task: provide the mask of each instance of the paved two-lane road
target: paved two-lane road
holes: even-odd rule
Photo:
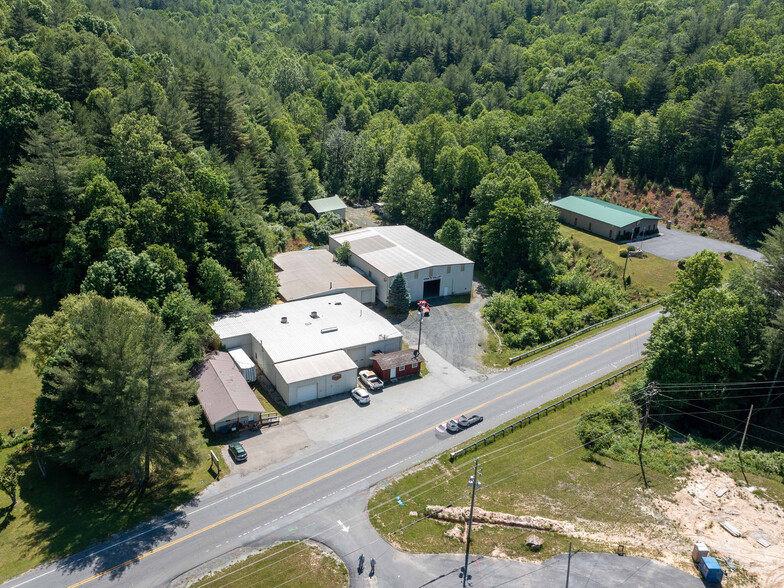
[[[323,522],[315,522],[311,515],[324,507],[437,454],[466,439],[469,433],[443,439],[437,438],[433,427],[451,417],[478,412],[486,418],[471,434],[490,429],[515,416],[640,359],[657,312],[633,320],[546,357],[463,389],[410,415],[348,439],[336,445],[262,475],[226,492],[199,499],[163,519],[143,525],[113,540],[68,559],[47,564],[5,584],[33,588],[89,585],[162,586],[210,559],[241,546],[261,541],[264,537],[282,529],[295,529],[304,537],[329,534]],[[333,532],[341,532],[336,520]]]

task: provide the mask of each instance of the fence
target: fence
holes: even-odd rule
[[[581,390],[563,399],[532,414],[522,418],[491,434],[481,439],[470,445],[450,453],[450,462],[470,451],[476,450],[479,445],[485,446],[489,443],[494,442],[499,435],[504,435],[508,432],[514,431],[516,427],[522,427],[531,423],[533,419],[539,419],[543,414],[546,415],[560,407],[563,408],[566,402],[571,404],[575,399],[578,400],[585,396],[609,383],[615,383],[620,378],[640,368],[644,363],[641,361],[599,382]]]
[[[636,309],[589,326],[568,335],[564,337],[533,349],[516,356],[510,357],[509,364],[510,364],[540,352],[551,348],[585,333],[608,324],[618,321],[661,304],[661,299],[660,300],[644,305]]]
[[[271,412],[265,412],[261,413],[259,422],[260,426],[272,425],[276,425],[280,423],[280,417],[279,413],[273,411]]]

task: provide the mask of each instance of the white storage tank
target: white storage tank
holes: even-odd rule
[[[233,349],[229,349],[228,352],[247,382],[252,382],[256,380],[256,370],[255,365],[242,348],[238,347]]]

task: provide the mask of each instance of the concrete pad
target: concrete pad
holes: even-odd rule
[[[760,261],[763,257],[758,251],[736,244],[728,243],[675,229],[668,229],[661,227],[659,235],[643,240],[641,244],[637,241],[632,243],[644,251],[665,259],[674,261],[691,256],[705,249],[721,254],[728,251],[755,261]]]

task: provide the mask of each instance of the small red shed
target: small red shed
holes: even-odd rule
[[[372,356],[373,366],[374,373],[383,381],[388,381],[394,378],[399,378],[410,375],[419,373],[421,368],[421,364],[424,360],[423,356],[414,349],[407,349],[394,352],[377,354]]]

